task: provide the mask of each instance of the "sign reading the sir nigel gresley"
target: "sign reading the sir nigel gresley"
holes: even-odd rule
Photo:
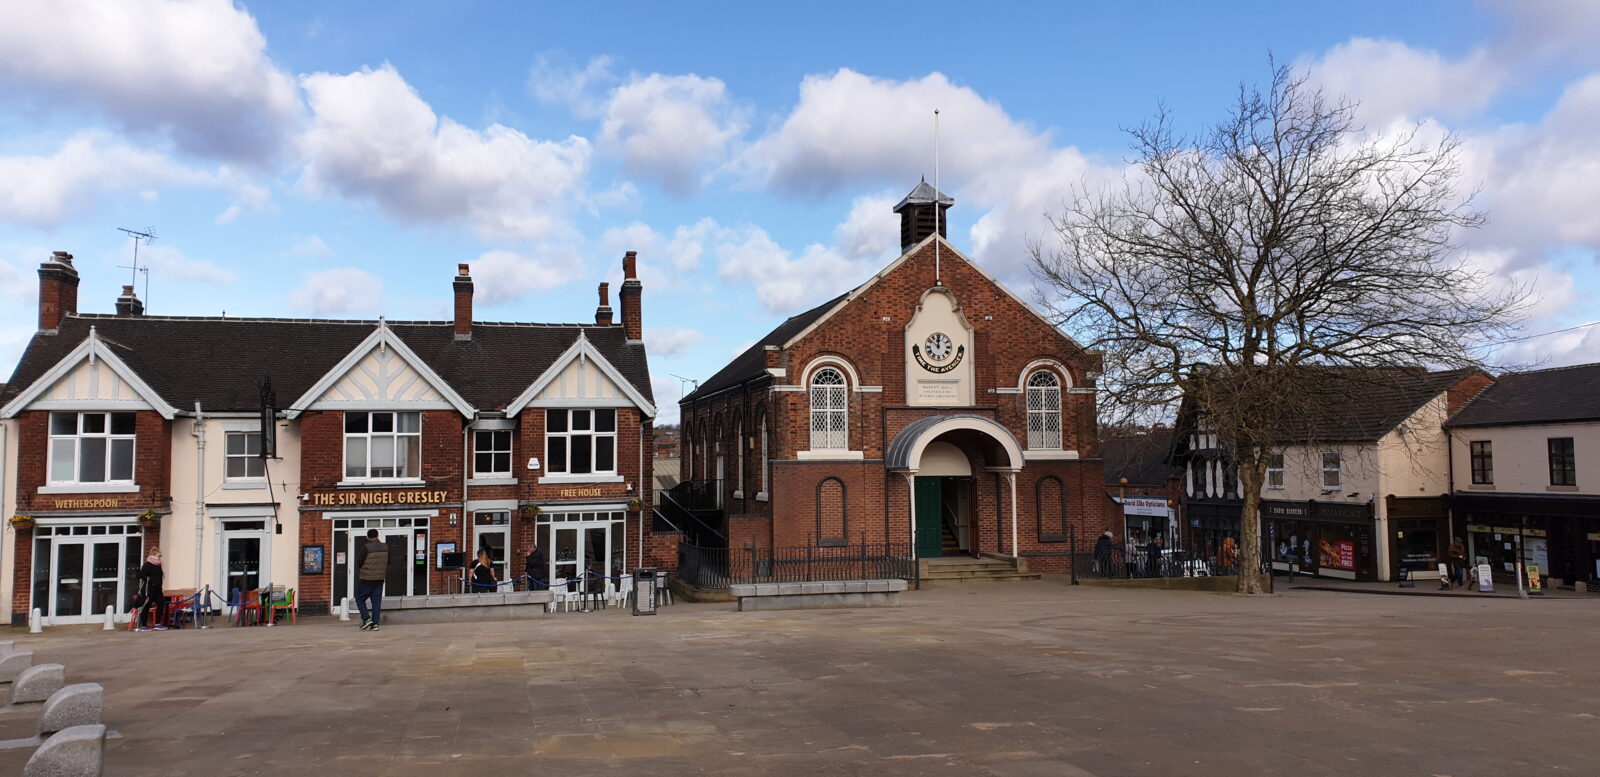
[[[392,491],[386,490],[372,490],[323,493],[315,493],[311,495],[311,506],[366,506],[438,504],[446,501],[447,492],[443,490]]]

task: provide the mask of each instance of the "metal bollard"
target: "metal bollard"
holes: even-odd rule
[[[115,610],[114,606],[107,606],[104,613],[103,624],[102,630],[110,631],[115,629],[114,622],[115,614]]]
[[[349,622],[350,618],[349,614],[350,608],[350,601],[349,597],[343,597],[341,601],[339,609],[339,622]]]
[[[33,608],[30,614],[30,633],[42,633],[42,610],[39,608]]]

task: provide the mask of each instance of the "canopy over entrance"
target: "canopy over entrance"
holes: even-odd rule
[[[987,466],[993,468],[1020,469],[1023,465],[1022,451],[1016,439],[1007,428],[990,418],[971,414],[955,414],[926,417],[913,422],[900,431],[891,442],[885,456],[886,466],[890,471],[914,472],[918,469],[924,452],[932,441],[942,439],[965,449],[981,451]]]

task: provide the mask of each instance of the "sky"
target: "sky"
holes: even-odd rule
[[[623,251],[639,251],[645,331],[661,422],[673,422],[685,379],[701,381],[783,319],[861,283],[899,253],[895,203],[923,177],[935,178],[933,109],[940,109],[938,182],[956,202],[949,215],[951,243],[1027,298],[1034,295],[1025,246],[1049,238],[1049,220],[1075,186],[1110,186],[1128,173],[1128,129],[1165,107],[1183,129],[1221,120],[1240,85],[1269,78],[1269,57],[1293,66],[1331,94],[1359,101],[1360,123],[1373,132],[1416,123],[1462,140],[1462,187],[1475,190],[1488,224],[1459,238],[1464,260],[1536,292],[1524,333],[1535,335],[1600,320],[1600,2],[1552,0],[1490,2],[1202,3],[382,3],[9,0],[0,43],[0,373],[8,374],[36,327],[37,267],[54,249],[75,254],[81,312],[112,312],[135,247],[119,227],[157,234],[140,252],[137,291],[152,314],[448,320],[456,264],[472,264],[477,320],[592,322],[598,282],[619,283]],[[1528,339],[1494,350],[1497,361],[1544,367],[1600,360],[1600,325]]]

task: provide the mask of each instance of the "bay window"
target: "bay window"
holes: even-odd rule
[[[108,483],[133,483],[136,414],[132,412],[52,412],[50,416],[49,467],[48,481],[52,484]]]
[[[552,475],[611,474],[616,473],[616,411],[612,409],[549,409],[546,416],[547,471]]]
[[[381,480],[420,479],[420,412],[345,412],[345,478],[349,480]]]

